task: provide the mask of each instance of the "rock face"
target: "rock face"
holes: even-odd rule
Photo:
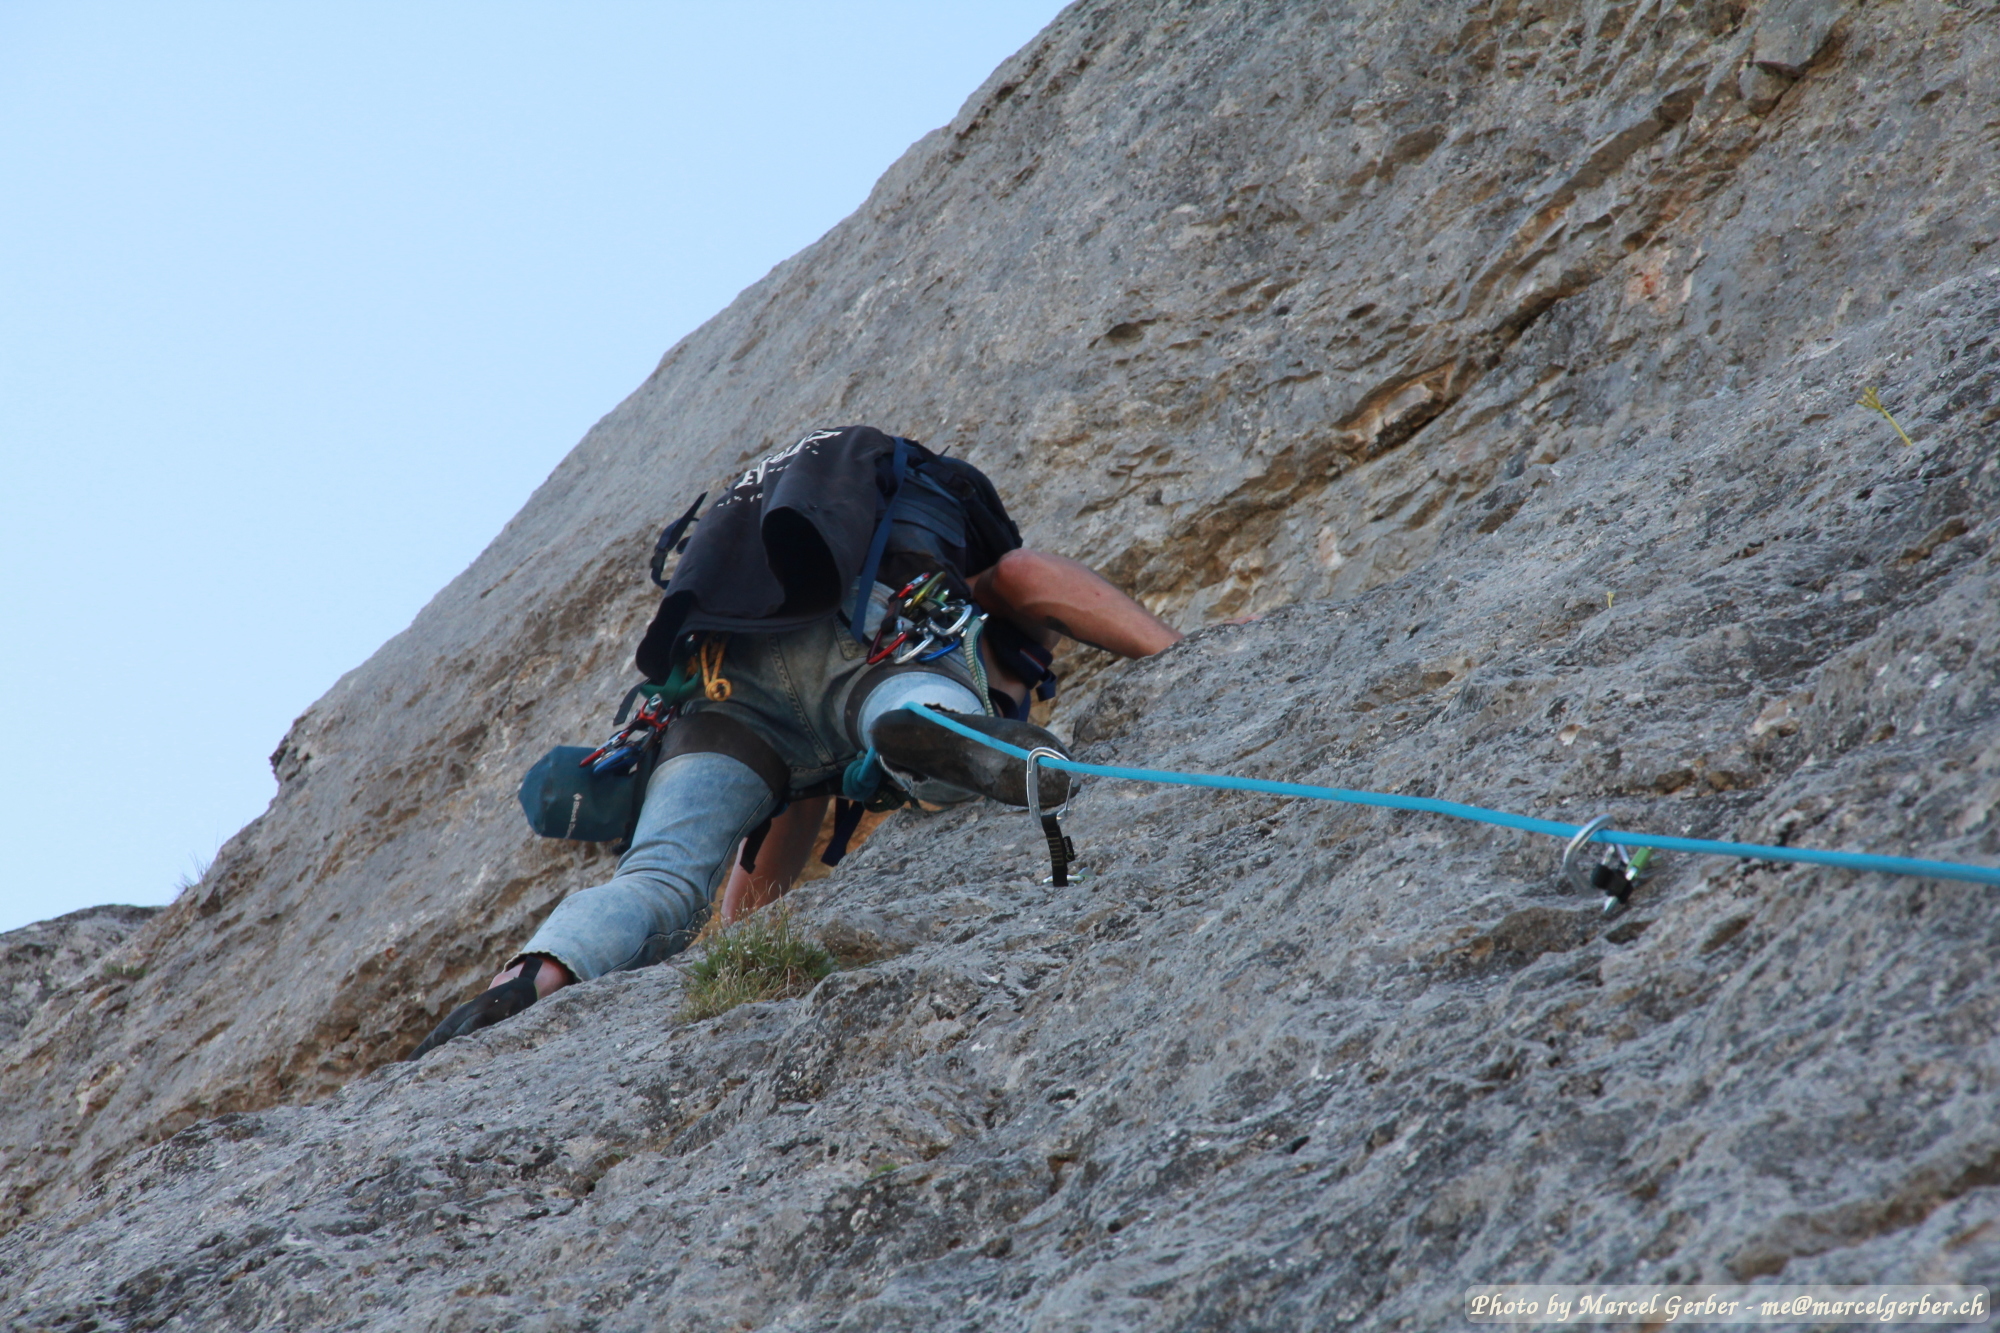
[[[68,984],[79,982],[94,968],[101,968],[104,979],[116,979],[130,968],[109,954],[162,909],[152,907],[109,905],[76,911],[59,918],[0,933],[0,1050],[8,1046],[21,1034],[44,1001]]]
[[[1092,878],[1052,889],[1022,820],[989,810],[895,819],[796,909],[854,963],[805,998],[676,1026],[672,967],[587,984],[414,1066],[387,1064],[606,857],[531,837],[511,791],[536,754],[601,728],[652,600],[640,568],[653,528],[700,490],[808,426],[868,420],[961,452],[992,472],[1032,540],[1102,566],[1194,635],[1139,665],[1076,654],[1059,719],[1092,759],[1421,793],[1569,821],[1980,862],[2000,862],[2000,123],[2000,9],[1975,3],[1121,4],[1078,3],[888,173],[864,208],[673,350],[416,622],[303,716],[274,757],[282,790],[203,880],[127,945],[132,971],[45,1004],[0,1075],[10,1233],[0,1255],[17,1327],[1220,1328],[1453,1325],[1472,1281],[1976,1281],[2000,1267],[2000,985],[1992,888],[1756,863],[1670,857],[1616,919],[1557,883],[1555,841],[1427,816],[1098,782],[1070,819]],[[227,967],[229,986],[171,985],[191,963]],[[1915,444],[1855,400],[1872,384]]]

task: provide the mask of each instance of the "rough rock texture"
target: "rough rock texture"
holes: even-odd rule
[[[10,1233],[0,1263],[21,1327],[1248,1328],[1450,1324],[1475,1279],[1976,1281],[2000,1266],[2000,992],[1991,888],[1674,857],[1616,920],[1555,884],[1553,841],[1426,817],[1098,783],[1077,801],[1073,830],[1095,877],[1053,890],[1021,820],[990,811],[895,819],[799,909],[857,964],[806,997],[676,1029],[671,967],[583,986],[415,1067],[387,1065],[560,895],[605,873],[604,857],[531,838],[511,794],[533,756],[601,726],[652,598],[637,568],[653,526],[694,492],[806,426],[868,420],[959,450],[993,472],[1033,540],[1104,566],[1195,635],[1141,665],[1080,656],[1059,718],[1094,758],[1418,792],[1574,821],[2000,862],[2000,115],[2000,8],[1975,3],[1085,4],[1074,6],[887,175],[863,209],[674,349],[419,620],[304,715],[276,754],[280,796],[129,949],[144,972],[45,1006],[0,1075]],[[190,990],[165,979],[189,963],[226,964],[235,984]],[[1916,445],[1854,400],[1875,384]]]
[[[33,1015],[49,997],[69,984],[79,982],[92,968],[103,968],[105,977],[115,977],[129,966],[110,956],[131,934],[162,910],[156,907],[109,905],[82,910],[0,934],[0,1049],[4,1049],[24,1031]]]

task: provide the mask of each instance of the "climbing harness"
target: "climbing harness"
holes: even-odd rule
[[[618,728],[607,741],[581,759],[577,766],[591,769],[592,773],[615,775],[627,773],[637,767],[647,752],[655,748],[677,709],[662,692],[653,692],[629,722],[625,722],[623,708],[613,725]]]
[[[1617,843],[1608,844],[1613,858],[1595,865],[1586,875],[1577,854],[1601,830],[1609,826],[1613,816],[1605,812],[1584,823],[1570,840],[1563,854],[1560,870],[1563,879],[1581,891],[1596,891],[1604,894],[1603,912],[1610,916],[1623,908],[1652,859],[1653,848],[1641,847],[1636,853]]]
[[[642,682],[627,692],[614,717],[612,735],[598,747],[558,746],[546,753],[525,775],[518,795],[530,826],[543,837],[629,843],[634,833],[653,768],[658,760],[668,728],[682,714],[684,704],[700,697],[718,703],[731,697],[730,683],[721,673],[726,647],[724,634],[701,638],[662,683]]]
[[[578,763],[601,775],[629,772],[647,752],[657,749],[667,727],[679,712],[679,706],[697,693],[713,702],[724,702],[732,696],[730,682],[720,675],[726,648],[726,635],[704,636],[692,658],[699,676],[698,690],[692,673],[678,666],[664,686],[644,682],[630,690],[613,720],[616,730],[611,738]],[[646,701],[627,723],[626,716],[632,702],[642,695]]]
[[[977,606],[951,592],[946,574],[919,575],[892,596],[866,658],[871,666],[888,660],[894,665],[937,663],[955,651],[961,652],[975,699],[989,700],[988,682],[979,647],[987,616]],[[831,838],[819,859],[833,867],[844,857],[865,813],[888,811],[913,802],[905,786],[922,778],[891,767],[871,745],[847,764],[839,776]]]
[[[731,695],[730,682],[720,674],[726,649],[726,635],[703,636],[691,659],[696,670],[688,671],[686,662],[676,667],[665,684],[643,682],[628,692],[612,722],[618,730],[603,744],[578,763],[601,775],[629,773],[645,755],[656,751],[668,725],[679,713],[680,706],[697,695],[714,702],[727,701]],[[646,702],[626,721],[633,702],[643,696]]]
[[[857,642],[868,642],[863,622],[875,581],[897,514],[897,503],[901,499],[909,465],[910,442],[902,437],[893,437],[893,449],[891,460],[892,485],[888,500],[873,536],[863,565],[856,579],[849,625],[850,631]]]
[[[957,648],[970,627],[986,618],[976,605],[950,591],[946,574],[938,572],[913,579],[891,597],[889,608],[870,646],[867,661],[871,666],[887,659],[898,665],[936,661]]]
[[[987,617],[976,605],[952,592],[946,574],[940,572],[916,576],[892,595],[865,659],[872,666],[887,661],[896,666],[934,663],[961,649],[978,697],[986,697],[985,673],[978,652],[979,635]],[[838,795],[843,802],[879,811],[907,803],[895,784],[884,779],[896,776],[872,746],[848,763],[841,775]],[[844,805],[837,817],[835,846],[844,851],[845,841],[839,837],[840,821],[858,825],[859,809],[850,812]]]
[[[1004,620],[993,620],[988,618],[981,646],[1000,670],[1029,687],[1029,693],[1017,702],[1009,695],[1000,692],[991,698],[997,714],[1028,721],[1034,700],[1050,701],[1056,697],[1059,681],[1052,669],[1052,653],[1038,642]]]
[[[1426,812],[1574,840],[1579,847],[1588,842],[1788,863],[1816,864],[1846,869],[2000,885],[2000,868],[1910,858],[1666,836],[1573,825],[1439,799],[1217,775],[1092,764],[1058,758],[1044,758],[1040,762],[1067,772],[1168,785],[1190,786],[1336,801],[1349,804]],[[979,733],[934,710],[923,709],[919,715],[966,738],[1026,761],[1030,752]],[[1645,868],[1627,863],[1627,871]]]
[[[831,834],[827,846],[821,854],[822,864],[836,867],[844,857],[868,807],[866,802],[843,798],[837,801]]]
[[[686,511],[663,530],[657,542],[649,564],[650,577],[655,584],[664,589],[670,581],[664,575],[665,563],[670,554],[684,552],[688,543],[687,530],[698,521],[698,513],[708,494],[705,490]]]
[[[705,636],[697,651],[696,660],[700,672],[703,697],[713,702],[725,702],[731,697],[732,689],[729,681],[720,675],[726,647],[726,635]]]

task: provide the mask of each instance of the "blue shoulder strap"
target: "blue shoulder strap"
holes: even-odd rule
[[[856,583],[854,602],[850,616],[850,630],[856,640],[864,644],[869,641],[864,627],[865,614],[895,516],[895,510],[906,478],[909,442],[902,437],[895,437],[892,461],[892,490],[884,513],[872,538],[867,557]]]

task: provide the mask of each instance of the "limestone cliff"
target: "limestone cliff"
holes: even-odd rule
[[[22,1034],[42,1005],[57,993],[84,981],[95,968],[107,979],[117,977],[121,965],[109,956],[161,909],[121,904],[84,909],[0,934],[0,1049],[4,1049]]]
[[[894,820],[799,909],[858,963],[803,998],[676,1029],[671,967],[594,982],[417,1066],[388,1065],[562,895],[605,874],[604,856],[533,838],[512,803],[518,774],[546,747],[600,731],[653,598],[640,566],[661,519],[802,427],[866,420],[959,451],[993,473],[1032,541],[1102,566],[1194,635],[1161,658],[1126,667],[1079,654],[1059,719],[1093,758],[1417,792],[1578,821],[1996,863],[2000,858],[2000,250],[2000,7],[1968,0],[1410,5],[1082,0],[892,169],[858,213],[740,296],[591,431],[479,560],[299,721],[274,756],[281,792],[192,889],[88,981],[43,1007],[0,1072],[9,1234],[0,1261],[18,1326],[677,1327],[1266,1328],[1456,1324],[1458,1293],[1476,1279],[1975,1281],[2000,1265],[1996,900],[1981,887],[1677,857],[1611,922],[1555,883],[1553,842],[1418,816],[1096,784],[1072,820],[1092,879],[1053,890],[1021,821],[991,810]],[[1874,384],[1913,440],[1855,403]]]

